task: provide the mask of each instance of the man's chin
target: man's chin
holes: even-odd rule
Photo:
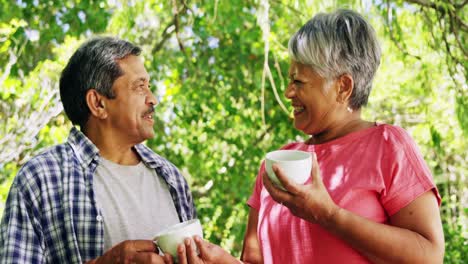
[[[139,144],[147,140],[149,140],[155,137],[155,133],[153,131],[149,132],[150,131],[146,131],[142,133],[136,137],[134,137],[134,138],[138,145]]]
[[[155,133],[153,132],[149,133],[147,133],[142,137],[144,138],[143,141],[145,141],[151,139],[155,137]]]

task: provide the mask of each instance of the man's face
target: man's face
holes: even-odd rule
[[[154,132],[153,127],[154,123],[153,114],[154,114],[153,107],[157,104],[157,100],[151,91],[149,85],[149,76],[140,58],[132,55],[118,61],[119,65],[124,74],[115,80],[112,88],[116,96],[114,99],[106,99],[106,108],[108,113],[107,124],[113,130],[111,134],[118,137],[121,141],[137,144],[154,136]]]

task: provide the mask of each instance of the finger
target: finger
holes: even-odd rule
[[[272,167],[273,170],[278,179],[284,188],[289,192],[295,194],[299,192],[299,185],[297,184],[292,180],[288,178],[281,168],[275,164],[273,164]]]
[[[196,251],[196,246],[192,239],[193,238],[186,238],[185,240],[186,252],[188,257],[187,258],[189,263],[197,263],[198,259],[199,259],[198,255]]]
[[[314,152],[312,156],[313,161],[312,172],[312,184],[315,185],[323,185],[323,181],[320,175],[320,168],[318,163],[316,154]]]
[[[209,254],[210,245],[211,245],[210,243],[204,240],[200,237],[199,236],[195,236],[194,239],[194,241],[199,250],[200,255],[203,259],[203,256],[205,256]]]
[[[184,244],[180,244],[177,249],[178,261],[179,264],[187,264],[188,262],[187,263],[186,249]]]
[[[174,260],[171,254],[167,253],[165,253],[163,257],[164,263],[167,264],[173,264],[174,262]]]
[[[157,248],[153,241],[151,240],[133,240],[132,243],[132,245],[135,251],[140,252],[157,252]]]
[[[275,201],[278,203],[282,203],[289,200],[291,195],[290,193],[283,191],[275,187],[274,185],[269,178],[265,172],[263,175],[263,183],[265,187],[274,201]]]
[[[165,262],[163,258],[157,254],[153,252],[140,252],[136,254],[135,254],[132,260],[132,263],[149,263],[164,264]]]

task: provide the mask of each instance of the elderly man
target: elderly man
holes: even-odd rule
[[[73,127],[66,143],[52,147],[31,159],[22,167],[11,186],[0,228],[0,263],[164,263],[164,258],[158,255],[154,243],[150,240],[158,231],[170,225],[197,217],[188,184],[174,165],[140,143],[154,136],[154,106],[158,103],[150,88],[149,76],[140,57],[140,48],[126,41],[108,37],[99,37],[84,43],[71,57],[60,78],[60,93],[65,112],[73,124],[81,129]]]

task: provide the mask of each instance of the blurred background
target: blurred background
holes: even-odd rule
[[[341,8],[351,8],[363,14],[376,29],[383,51],[382,60],[364,116],[369,120],[398,125],[408,130],[418,144],[432,172],[443,199],[441,211],[446,239],[445,263],[466,263],[468,259],[468,197],[467,168],[468,160],[467,27],[467,0],[367,0],[359,1],[303,0],[211,0],[203,1],[175,0],[91,0],[87,1],[51,0],[0,0],[0,216],[12,181],[22,164],[43,149],[66,140],[71,124],[63,113],[58,90],[58,77],[69,57],[83,40],[96,35],[109,35],[121,37],[143,47],[142,55],[160,103],[156,109],[155,138],[145,143],[178,166],[191,185],[206,238],[239,256],[248,213],[246,202],[251,193],[264,154],[294,140],[301,140],[308,137],[294,129],[290,115],[292,107],[283,94],[287,83],[288,59],[287,44],[290,37],[300,26],[317,13]]]

